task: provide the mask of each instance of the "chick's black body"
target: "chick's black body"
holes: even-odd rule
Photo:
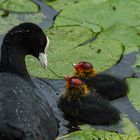
[[[100,125],[105,125],[113,124],[117,123],[120,119],[119,111],[112,106],[107,101],[102,99],[102,98],[97,97],[90,93],[86,93],[85,86],[86,85],[82,84],[79,86],[75,85],[73,86],[67,87],[66,93],[64,94],[60,97],[59,106],[66,116],[66,118],[72,118],[69,120],[73,120],[91,124]],[[75,78],[72,78],[73,82],[74,81],[73,79]]]
[[[36,25],[32,23],[24,23],[15,27],[8,32],[4,38],[1,49],[0,73],[0,140],[54,140],[57,134],[58,125],[53,113],[47,101],[46,97],[44,97],[40,90],[35,86],[30,77],[27,71],[25,61],[25,56],[28,54],[33,55],[38,59],[39,53],[43,53],[47,42],[45,35],[41,29]]]
[[[91,94],[85,97],[82,97],[78,100],[67,100],[63,97],[61,97],[59,105],[62,110],[65,114],[67,116],[76,121],[78,120],[82,122],[97,125],[108,125],[117,123],[120,119],[119,113],[118,110],[113,107],[106,101],[100,98],[97,98]]]
[[[96,73],[96,71],[91,63],[84,61],[82,61],[77,64],[74,64],[74,69],[75,67],[76,72],[74,76],[80,78],[88,87],[91,91],[92,93],[96,92],[97,94],[95,95],[101,96],[103,98],[110,100],[116,99],[120,97],[126,96],[128,91],[128,87],[126,83],[121,79],[119,79],[116,77],[109,75],[100,73]]]
[[[84,83],[88,85],[88,86],[93,93],[94,90],[97,94],[97,95],[102,97],[103,98],[110,100],[117,99],[117,98],[126,96],[128,91],[128,87],[126,83],[124,81],[110,75],[102,74],[98,74],[94,77],[88,78],[81,78],[81,79]]]

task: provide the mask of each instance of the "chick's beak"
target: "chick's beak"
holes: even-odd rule
[[[76,64],[73,64],[73,66],[74,68]]]
[[[38,56],[41,66],[45,69],[46,69],[48,65],[47,61],[47,57],[45,53],[41,52],[39,54],[39,58]]]
[[[73,67],[76,69],[79,67],[78,64],[73,64]]]

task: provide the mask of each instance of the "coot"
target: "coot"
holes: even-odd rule
[[[88,84],[89,89],[92,91],[96,91],[97,95],[100,96],[105,99],[110,100],[116,99],[120,97],[126,96],[128,92],[128,87],[126,83],[122,80],[110,75],[98,73],[96,73],[96,71],[92,64],[88,62],[84,61],[82,61],[77,64],[74,64],[74,67],[76,71],[75,74],[75,76],[80,78],[87,86]]]
[[[108,125],[117,123],[120,119],[120,115],[118,110],[115,108],[109,103],[101,98],[97,97],[92,94],[89,94],[89,91],[85,84],[79,79],[75,77],[66,77],[66,90],[64,94],[60,97],[59,104],[60,109],[64,112],[66,118],[72,121],[73,123],[73,121],[82,123],[87,123],[97,125]]]
[[[48,46],[48,39],[43,32],[40,27],[32,23],[23,23],[13,28],[5,35],[1,48],[0,74],[0,140],[53,140],[57,134],[58,125],[53,113],[46,99],[41,92],[34,84],[31,79],[27,71],[25,61],[25,56],[29,54],[35,57],[40,60],[42,66],[47,67],[47,60],[45,54],[45,46]]]

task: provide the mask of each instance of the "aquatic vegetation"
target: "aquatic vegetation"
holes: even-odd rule
[[[2,9],[8,11],[16,12],[27,13],[37,13],[39,10],[39,6],[30,0],[1,0],[0,3],[0,9]]]

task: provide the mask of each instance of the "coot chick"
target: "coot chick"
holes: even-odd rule
[[[45,49],[46,43],[48,46],[48,40],[43,32],[40,27],[32,23],[23,23],[13,28],[5,35],[1,48],[0,76],[0,140],[53,140],[56,136],[58,127],[57,122],[47,101],[47,100],[39,90],[34,84],[31,79],[27,71],[25,61],[25,56],[28,54],[32,55],[40,60],[42,66],[47,67],[47,60],[45,54]]]
[[[107,101],[97,97],[92,94],[89,94],[89,91],[85,84],[79,79],[75,77],[66,77],[66,90],[64,94],[60,97],[59,104],[60,109],[64,112],[66,118],[70,120],[75,122],[75,123],[79,122],[97,125],[105,125],[116,124],[120,119],[120,115],[117,109],[112,106]]]
[[[74,67],[76,71],[75,76],[80,78],[90,89],[91,91],[95,90],[98,94],[96,95],[100,96],[105,99],[110,100],[116,99],[120,97],[126,96],[128,91],[128,87],[126,83],[122,80],[110,75],[104,74],[100,74],[102,73],[97,74],[95,69],[94,68],[92,64],[85,61],[82,61],[77,64],[74,64]]]

